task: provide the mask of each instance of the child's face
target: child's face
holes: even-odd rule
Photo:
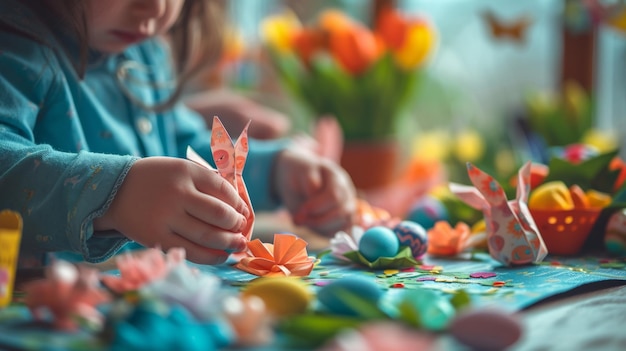
[[[90,9],[87,15],[89,30],[89,46],[93,49],[107,53],[118,53],[135,44],[155,35],[164,34],[173,24],[179,16],[184,0],[89,0]]]

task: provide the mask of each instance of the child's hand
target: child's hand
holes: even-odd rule
[[[293,217],[294,224],[305,226],[322,235],[331,236],[340,230],[345,230],[352,227],[356,210],[356,191],[350,178],[346,172],[334,162],[316,155],[306,150],[290,149],[282,152],[278,157],[276,167],[275,188],[282,201]]]
[[[188,160],[162,157],[148,157],[137,161],[131,168],[109,209],[103,216],[94,220],[94,230],[115,229],[131,239],[149,247],[159,246],[165,250],[174,247],[182,247],[186,249],[187,258],[197,263],[208,264],[216,264],[224,262],[228,256],[227,251],[243,251],[246,247],[246,241],[241,232],[245,225],[245,218],[249,210],[232,185],[216,173],[206,169]]]

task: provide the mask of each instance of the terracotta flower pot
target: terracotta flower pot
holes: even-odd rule
[[[379,188],[389,185],[394,181],[397,174],[397,167],[400,156],[400,147],[398,142],[394,140],[386,140],[382,141],[346,141],[343,150],[341,158],[341,164],[351,177],[357,189],[362,190],[367,190]]]

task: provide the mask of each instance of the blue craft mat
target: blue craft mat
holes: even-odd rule
[[[469,293],[475,306],[494,305],[512,311],[520,310],[552,296],[563,293],[587,284],[611,281],[626,283],[626,260],[605,260],[595,257],[563,258],[549,257],[541,264],[518,267],[503,267],[485,255],[475,255],[470,258],[451,259],[425,258],[423,264],[442,267],[435,273],[427,269],[396,272],[370,271],[350,265],[338,264],[326,256],[316,267],[307,279],[314,287],[321,286],[330,281],[349,275],[367,276],[376,281],[384,288],[388,289],[387,298],[404,289],[423,288],[431,288],[444,294],[463,289]],[[49,331],[43,323],[33,323],[26,308],[19,306],[12,307],[0,310],[0,349],[21,350],[106,350],[94,335],[82,332],[72,334]],[[220,276],[227,287],[237,288],[257,277],[228,266],[204,266],[191,264],[204,272],[209,272]],[[471,278],[470,274],[480,272],[496,275],[488,278]],[[403,283],[405,288],[391,288],[394,283]],[[494,287],[493,282],[504,282],[504,286]],[[280,348],[269,346],[263,349],[280,350]]]
[[[404,289],[421,288],[430,288],[444,293],[451,293],[463,289],[471,295],[473,306],[496,306],[511,311],[521,310],[550,297],[566,292],[587,284],[608,281],[622,281],[626,285],[626,260],[597,258],[593,256],[585,257],[547,257],[542,263],[515,267],[505,267],[492,259],[486,254],[477,254],[454,259],[446,258],[424,257],[423,265],[438,266],[437,274],[425,269],[416,269],[412,271],[387,272],[380,270],[374,271],[336,261],[325,256],[308,277],[314,286],[350,275],[357,275],[371,277],[390,293]],[[228,266],[198,266],[199,270],[219,275],[226,284],[247,282],[258,277]],[[496,274],[489,278],[471,278],[470,274],[479,272]],[[403,288],[390,287],[395,283],[403,283]],[[493,282],[505,282],[504,286],[495,287]],[[438,279],[436,280],[417,281],[421,279]]]

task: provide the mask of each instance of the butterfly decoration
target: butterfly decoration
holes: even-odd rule
[[[512,22],[505,23],[505,22],[495,16],[491,11],[486,11],[483,15],[492,36],[498,40],[509,40],[520,45],[524,44],[526,33],[532,22],[527,16],[521,17]]]

